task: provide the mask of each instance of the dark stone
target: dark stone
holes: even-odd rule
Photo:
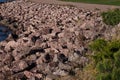
[[[57,26],[62,26],[63,24],[62,25],[62,20],[58,20],[56,23]]]
[[[75,72],[72,70],[70,70],[69,73],[70,74],[68,75],[75,76]]]
[[[1,15],[0,17],[0,21],[4,19]]]
[[[12,38],[16,41],[18,39],[18,35],[14,33],[12,33]]]
[[[63,49],[67,49],[67,45],[63,45],[62,47]]]
[[[35,54],[36,52],[40,52],[44,53],[46,51],[42,48],[38,48],[40,49],[34,49],[29,52],[31,54]]]
[[[43,48],[40,48],[36,49],[31,49],[28,54],[25,54],[21,59],[25,58],[31,55],[36,54],[36,52],[45,53],[45,50]]]
[[[33,63],[29,65],[25,70],[29,70],[28,71],[32,69],[38,65],[35,63]]]
[[[18,21],[16,20],[11,17],[6,20],[10,23],[9,24],[17,23],[16,22]]]
[[[52,33],[53,29],[49,29],[49,33]]]
[[[47,63],[51,62],[52,58],[53,57],[49,54],[46,54],[45,57],[46,64]]]
[[[76,50],[75,52],[78,54],[80,54],[80,51]]]
[[[19,80],[27,80],[27,77],[25,75]]]
[[[64,62],[68,61],[68,59],[64,54],[60,54],[59,53],[58,58],[62,63],[66,63]]]
[[[38,38],[39,40],[39,37],[35,36],[34,36],[30,39],[35,43]]]

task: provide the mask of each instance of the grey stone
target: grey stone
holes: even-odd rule
[[[63,70],[58,69],[57,71],[53,72],[54,75],[63,76],[67,76],[68,74],[69,73]]]

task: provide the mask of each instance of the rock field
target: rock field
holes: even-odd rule
[[[86,56],[86,54],[89,54],[88,43],[93,40],[99,37],[103,37],[107,39],[111,39],[111,34],[115,34],[117,30],[118,29],[112,28],[113,29],[108,29],[109,26],[105,25],[102,21],[99,10],[92,10],[94,11],[81,9],[71,6],[64,6],[48,4],[34,3],[27,1],[22,0],[18,0],[16,1],[10,2],[8,3],[0,4],[0,21],[7,20],[8,24],[13,25],[13,26],[9,28],[13,31],[11,35],[4,41],[0,42],[0,80],[56,80],[59,78],[69,76],[75,76],[79,70],[82,70],[84,66],[88,63],[89,59]],[[72,78],[70,79],[63,79],[66,80],[72,80]],[[81,79],[77,79],[75,80],[79,80]]]

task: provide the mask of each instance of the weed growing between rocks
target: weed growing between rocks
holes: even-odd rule
[[[120,10],[118,9],[113,9],[115,10],[110,10],[106,12],[103,12],[102,15],[103,21],[105,24],[114,26],[120,23]]]
[[[94,41],[90,44],[90,48],[92,51],[93,52],[92,59],[91,63],[88,65],[89,69],[87,68],[85,71],[93,70],[94,72],[94,74],[91,74],[92,77],[93,78],[88,80],[93,80],[95,79],[96,80],[120,80],[120,76],[119,78],[120,72],[120,62],[119,64],[120,60],[120,42],[119,40],[115,40],[107,41],[103,39],[98,39]]]

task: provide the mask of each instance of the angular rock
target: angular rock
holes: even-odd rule
[[[18,43],[14,41],[10,41],[6,44],[5,49],[7,51],[9,51],[17,47],[18,45]]]
[[[67,76],[68,74],[69,73],[63,70],[58,69],[57,71],[53,72],[54,75],[63,76]]]

